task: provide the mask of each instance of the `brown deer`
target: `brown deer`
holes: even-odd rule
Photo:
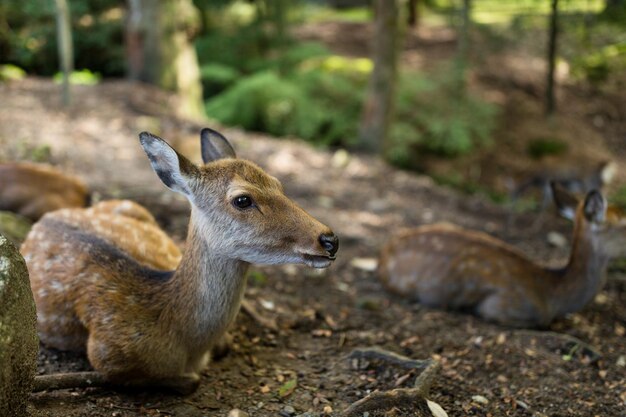
[[[578,311],[588,303],[603,286],[608,260],[613,257],[626,255],[626,221],[618,210],[608,206],[599,191],[590,191],[580,203],[572,194],[555,185],[552,191],[561,214],[575,221],[572,247],[569,261],[565,267],[558,269],[545,268],[530,260],[513,247],[484,233],[447,224],[439,224],[423,226],[394,237],[382,250],[379,261],[379,278],[386,288],[398,294],[412,298],[427,306],[442,308],[470,310],[484,319],[508,325],[529,327],[546,326],[555,318]]]
[[[76,178],[68,175],[49,165],[24,162],[10,162],[0,164],[0,210],[11,211],[36,221],[47,212],[63,208],[76,207],[84,207],[89,204],[90,197],[87,188],[83,182]]]
[[[193,392],[199,384],[199,375],[209,361],[209,352],[224,334],[239,309],[245,286],[245,273],[250,263],[276,264],[301,263],[317,268],[328,267],[335,258],[339,241],[329,228],[316,220],[284,195],[281,183],[250,161],[237,159],[234,150],[223,136],[209,129],[201,131],[202,154],[205,166],[196,166],[158,137],[146,132],[140,134],[140,141],[157,175],[167,187],[186,196],[191,203],[191,216],[185,253],[176,270],[167,272],[147,267],[107,239],[89,229],[84,230],[54,213],[44,216],[33,228],[22,248],[31,276],[31,282],[38,311],[38,327],[41,340],[47,346],[65,350],[86,350],[89,360],[96,372],[88,373],[80,385],[88,385],[92,381],[123,385],[168,387],[183,393]],[[49,377],[39,377],[36,388],[68,386]]]

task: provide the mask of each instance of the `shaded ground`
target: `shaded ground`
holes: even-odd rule
[[[242,157],[254,160],[283,182],[287,193],[314,215],[333,228],[342,240],[338,260],[329,270],[320,273],[301,267],[255,267],[246,294],[262,315],[278,320],[280,331],[265,329],[245,314],[240,314],[233,330],[235,344],[231,353],[205,370],[199,390],[188,398],[153,392],[123,393],[105,389],[69,390],[32,395],[34,416],[136,416],[140,415],[225,416],[231,408],[240,408],[255,416],[287,414],[292,406],[296,413],[335,414],[372,390],[411,385],[414,375],[404,370],[375,364],[361,369],[345,358],[354,347],[379,346],[415,358],[436,358],[443,367],[432,388],[432,398],[452,416],[470,415],[489,416],[623,416],[626,402],[626,280],[614,273],[606,287],[584,311],[555,322],[549,330],[564,335],[572,335],[594,346],[603,355],[595,362],[564,339],[548,332],[535,333],[488,324],[471,316],[427,309],[386,294],[372,273],[350,266],[355,257],[373,257],[390,234],[405,227],[445,220],[487,231],[515,243],[531,257],[559,265],[565,261],[567,250],[549,247],[544,237],[552,229],[569,235],[570,225],[550,215],[543,216],[537,228],[529,228],[533,215],[517,215],[510,231],[503,230],[508,214],[503,208],[435,186],[430,179],[393,170],[374,158],[327,153],[298,142],[280,141],[232,129],[223,129]],[[49,145],[51,161],[83,177],[102,197],[132,197],[146,205],[178,242],[184,240],[188,209],[186,203],[164,188],[153,173],[137,141],[137,132],[147,129],[161,134],[198,162],[198,126],[166,115],[170,99],[157,91],[121,82],[106,82],[94,87],[75,87],[74,105],[67,111],[60,110],[57,87],[45,80],[29,79],[22,82],[0,85],[0,158],[27,156]],[[40,356],[39,373],[85,369],[89,366],[83,358],[43,349]],[[297,380],[294,390],[285,389],[285,383]],[[395,415],[424,415],[416,409],[410,414],[399,411]]]

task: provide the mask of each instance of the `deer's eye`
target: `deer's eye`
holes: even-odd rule
[[[242,195],[242,196],[235,197],[232,202],[235,207],[239,209],[245,209],[249,208],[253,206],[253,202],[252,198],[246,195]]]

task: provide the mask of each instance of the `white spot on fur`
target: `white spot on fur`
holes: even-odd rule
[[[65,291],[67,287],[61,282],[56,280],[53,280],[49,282],[49,286],[51,290],[53,290],[56,292],[63,292]]]

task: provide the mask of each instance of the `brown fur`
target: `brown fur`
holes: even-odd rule
[[[198,168],[176,153],[160,139],[148,134],[142,134],[142,143],[158,175],[167,186],[186,195],[192,207],[186,250],[176,271],[166,272],[147,267],[155,257],[150,254],[142,261],[134,245],[142,240],[131,236],[157,236],[152,222],[125,216],[115,221],[111,231],[106,231],[99,222],[111,212],[119,211],[115,204],[91,209],[94,220],[80,210],[48,214],[34,226],[22,248],[31,276],[31,283],[37,304],[40,337],[46,345],[61,349],[86,350],[91,364],[112,383],[167,386],[188,393],[197,386],[200,372],[208,362],[210,350],[224,334],[239,309],[245,285],[245,273],[250,262],[273,263],[295,262],[326,268],[334,257],[320,244],[320,236],[331,234],[330,229],[311,217],[283,194],[280,183],[251,162],[225,157]],[[241,210],[232,205],[233,198],[243,193],[252,197],[257,207]],[[135,207],[127,211],[133,215],[140,211]]]
[[[13,162],[0,164],[0,210],[12,211],[33,220],[37,220],[46,213],[57,209],[73,207],[85,207],[89,201],[88,189],[83,182],[76,178],[63,173],[50,165],[21,162],[17,163]]]
[[[394,237],[382,250],[379,262],[379,279],[389,290],[433,307],[469,310],[488,320],[515,326],[546,326],[556,317],[579,310],[590,301],[603,285],[607,262],[610,257],[626,253],[626,224],[613,208],[609,208],[603,221],[597,222],[585,217],[584,201],[577,207],[569,208],[576,210],[573,246],[568,264],[563,269],[549,269],[536,264],[510,245],[483,233],[447,224],[424,226]]]

